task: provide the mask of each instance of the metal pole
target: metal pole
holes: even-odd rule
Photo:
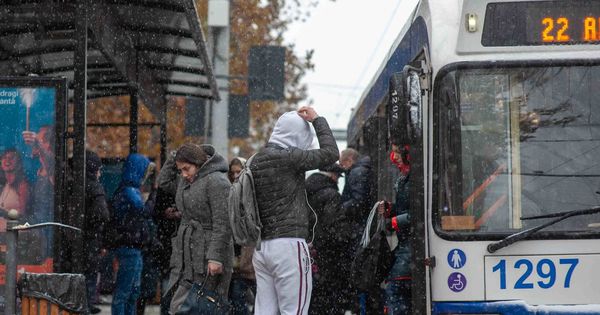
[[[74,52],[74,62],[75,66],[74,77],[74,95],[73,99],[74,107],[74,124],[73,129],[74,133],[73,150],[73,176],[74,180],[73,191],[73,204],[69,209],[74,212],[69,214],[69,223],[77,227],[82,227],[84,220],[83,214],[85,207],[85,157],[87,102],[87,54],[88,32],[88,0],[79,0],[77,4],[77,17],[75,20],[75,28],[76,48]],[[81,268],[83,251],[75,249],[72,253],[72,264],[74,271],[80,271],[76,268]],[[72,240],[73,248],[78,249],[83,247],[81,238],[77,237]]]
[[[216,151],[228,159],[228,146],[229,142],[228,133],[228,115],[229,93],[229,83],[227,78],[229,75],[229,44],[230,40],[229,13],[229,5],[221,7],[226,13],[225,23],[211,27],[212,38],[214,41],[212,52],[213,56],[214,73],[220,77],[217,81],[217,85],[220,91],[221,100],[213,104],[211,113],[212,123],[212,127],[211,144],[215,147]],[[218,3],[218,0],[213,3]]]
[[[160,150],[161,168],[162,166],[166,162],[167,156],[167,122],[168,108],[169,104],[165,98],[164,103],[164,105],[162,109],[162,114],[160,118]]]
[[[130,130],[129,139],[129,153],[137,153],[138,151],[138,102],[137,91],[132,89],[130,93],[130,111],[129,132]]]
[[[17,220],[18,212],[12,209],[9,213],[9,217],[7,221],[6,238],[7,249],[6,256],[6,299],[6,305],[5,314],[16,314],[16,303],[17,273],[17,253],[18,231],[12,229],[20,223]]]

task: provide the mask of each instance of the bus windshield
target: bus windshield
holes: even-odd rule
[[[437,148],[439,152],[435,168],[438,192],[434,208],[437,229],[446,233],[505,234],[512,233],[544,223],[549,219],[522,220],[524,218],[600,206],[600,66],[500,67],[496,66],[492,69],[459,69],[447,72],[438,80],[437,105]],[[561,234],[568,233],[600,233],[600,214],[585,216],[573,217],[548,227],[545,231]]]

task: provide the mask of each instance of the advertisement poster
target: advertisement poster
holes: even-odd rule
[[[33,224],[54,221],[55,205],[55,164],[57,89],[51,86],[37,86],[12,87],[2,86],[0,81],[0,211],[2,215],[0,219],[0,287],[5,284],[6,220],[4,216],[7,210],[15,209],[19,214],[19,222]],[[50,227],[19,232],[18,253],[18,272],[52,272],[52,255],[53,231]]]

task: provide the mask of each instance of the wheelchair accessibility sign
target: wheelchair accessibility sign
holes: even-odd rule
[[[464,275],[458,272],[453,272],[448,278],[448,287],[454,292],[460,292],[464,290],[467,284],[467,280]]]

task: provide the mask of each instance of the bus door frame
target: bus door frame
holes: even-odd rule
[[[411,159],[410,198],[410,206],[409,210],[411,221],[415,224],[411,224],[411,255],[412,259],[411,270],[412,314],[431,314],[430,303],[431,299],[429,275],[427,268],[435,266],[435,260],[429,256],[427,230],[429,219],[428,211],[429,207],[429,195],[424,192],[430,192],[429,176],[424,172],[429,172],[429,155],[425,148],[429,149],[429,131],[422,126],[428,125],[428,116],[429,92],[431,88],[431,66],[427,47],[425,45],[410,64],[405,66],[402,72],[402,80],[398,86],[392,89],[395,97],[399,94],[399,100],[396,104],[401,108],[397,113],[400,118],[397,122],[402,128],[403,138],[407,140]],[[417,85],[420,103],[415,103],[411,96],[415,85],[411,84],[411,75],[414,79],[415,73],[418,77]]]
[[[419,79],[419,84],[421,99],[418,110],[419,119],[415,125],[414,140],[410,147],[411,165],[411,183],[410,187],[411,205],[411,221],[420,223],[411,225],[412,244],[411,251],[413,261],[412,280],[412,298],[413,314],[431,314],[431,294],[429,274],[431,268],[435,267],[435,257],[429,257],[428,230],[428,224],[430,217],[428,210],[430,206],[430,182],[428,174],[430,169],[429,152],[429,129],[424,127],[429,125],[429,106],[431,86],[431,76],[432,72],[428,49],[425,45],[405,70],[417,72]]]

